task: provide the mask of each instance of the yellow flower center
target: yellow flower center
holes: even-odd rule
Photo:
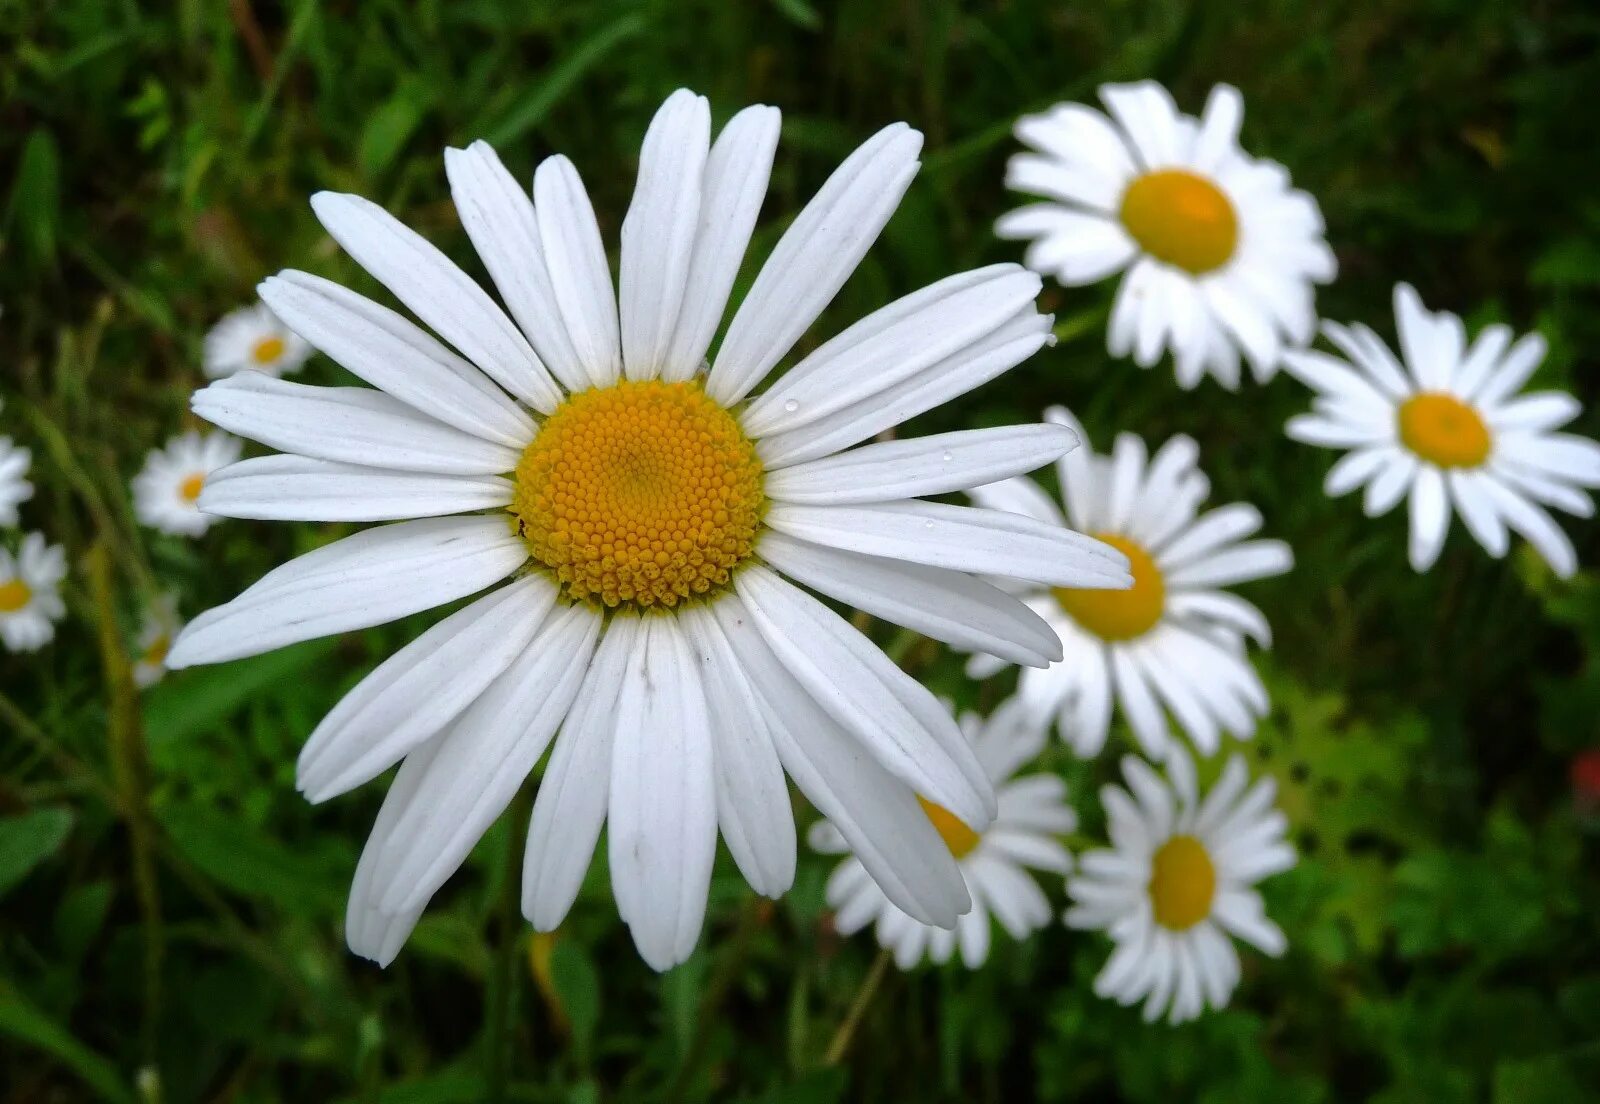
[[[283,356],[286,348],[285,340],[275,335],[257,340],[251,350],[251,357],[256,364],[267,365],[274,363]]]
[[[1209,916],[1215,889],[1215,868],[1203,844],[1192,835],[1175,835],[1154,853],[1149,891],[1155,920],[1164,927],[1176,931],[1186,930]]]
[[[518,462],[511,511],[535,561],[551,572],[570,598],[613,606],[668,607],[727,585],[734,569],[751,555],[765,503],[761,462],[733,416],[705,394],[698,382],[626,381],[573,395],[546,420]]]
[[[1223,266],[1234,254],[1238,238],[1238,221],[1232,202],[1215,184],[1191,171],[1167,168],[1137,177],[1124,191],[1119,214],[1124,227],[1146,254],[1198,276]]]
[[[918,796],[918,802],[954,857],[959,860],[970,853],[980,841],[980,836],[956,816],[943,807]]]
[[[184,501],[191,504],[196,502],[203,488],[205,477],[205,473],[195,473],[188,476],[179,484],[179,495]]]
[[[19,577],[0,583],[0,613],[12,613],[22,609],[28,604],[32,596],[31,588]]]
[[[1162,574],[1153,557],[1135,542],[1116,534],[1096,533],[1097,539],[1113,546],[1128,556],[1133,582],[1132,588],[1120,590],[1055,588],[1054,594],[1062,609],[1086,631],[1107,641],[1125,641],[1144,635],[1160,621],[1164,608],[1165,586]]]
[[[1423,392],[1409,398],[1398,409],[1398,429],[1403,443],[1417,456],[1443,468],[1470,468],[1480,466],[1488,457],[1491,447],[1490,433],[1481,416],[1470,406],[1451,395],[1438,392]]]

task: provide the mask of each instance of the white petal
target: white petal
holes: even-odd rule
[[[810,587],[854,607],[967,651],[985,652],[1028,666],[1043,666],[1062,657],[1060,642],[1047,623],[1020,601],[984,581],[962,573],[836,550],[770,531],[761,539],[760,554],[778,570]]]
[[[336,796],[375,778],[456,717],[516,659],[541,624],[557,597],[555,586],[541,576],[531,576],[496,590],[440,622],[370,672],[324,717],[303,746],[297,765],[297,786],[314,804]]]
[[[1168,572],[1167,585],[1175,587],[1217,587],[1282,574],[1293,566],[1292,552],[1284,542],[1273,540],[1260,540],[1248,542],[1217,552]]]
[[[1178,114],[1171,96],[1166,89],[1153,81],[1146,80],[1127,84],[1105,84],[1099,90],[1100,97],[1119,124],[1146,170],[1158,168],[1178,160],[1180,153],[1178,146]]]
[[[749,566],[736,577],[735,587],[773,653],[783,660],[792,675],[839,724],[856,736],[890,771],[932,801],[944,806],[975,830],[983,830],[994,816],[995,804],[991,783],[947,709],[926,689],[894,665],[877,646],[824,605],[762,567]]]
[[[433,245],[372,202],[358,196],[321,191],[311,198],[312,209],[329,233],[364,268],[388,288],[409,309],[503,387],[541,412],[550,413],[560,401],[560,392],[526,339],[492,299]]]
[[[1109,545],[1066,529],[1050,526],[1019,515],[986,509],[913,501],[851,507],[807,507],[778,503],[770,507],[766,523],[773,529],[817,544],[938,567],[1031,580],[1049,585],[1121,589],[1132,584],[1125,557]]]
[[[1119,223],[1101,214],[1080,213],[1049,202],[1025,207],[1002,216],[996,223],[995,234],[1002,239],[1034,239],[1025,254],[1025,262],[1032,271],[1049,273],[1065,286],[1082,286],[1097,282],[1125,268],[1139,254],[1137,245]],[[1008,187],[1035,190],[1064,180],[1058,166],[1044,165],[1034,188],[1025,186],[1018,166],[1028,162],[1018,156],[1008,165]],[[1076,185],[1080,181],[1067,177],[1068,185]]]
[[[278,450],[326,460],[411,471],[461,475],[492,475],[514,470],[519,451],[466,433],[425,416],[399,400],[373,389],[316,387],[279,380],[253,372],[243,372],[196,391],[190,402],[195,413],[220,427]]]
[[[1495,501],[1496,508],[1509,526],[1524,536],[1560,577],[1568,578],[1577,570],[1577,557],[1571,542],[1545,511],[1503,485],[1493,478],[1484,481],[1482,485]]]
[[[1364,497],[1363,508],[1368,517],[1378,516],[1388,511],[1403,497],[1419,470],[1420,464],[1412,454],[1395,449],[1389,451],[1389,459],[1383,468],[1368,485]]]
[[[967,492],[973,502],[980,507],[1022,515],[1051,526],[1064,526],[1065,522],[1062,511],[1044,490],[1034,480],[1017,476],[973,487]]]
[[[606,386],[616,381],[621,371],[621,351],[616,298],[606,254],[592,206],[579,174],[568,159],[558,154],[543,161],[535,171],[533,195],[545,262],[566,328],[579,361],[595,386]]]
[[[1541,392],[1520,396],[1486,412],[1486,419],[1493,430],[1500,431],[1512,430],[1535,433],[1555,430],[1581,414],[1582,406],[1574,397],[1562,392]]]
[[[355,375],[421,412],[467,433],[518,449],[534,436],[533,421],[473,366],[398,314],[328,280],[291,269],[260,283],[258,292],[284,323]]]
[[[1243,112],[1242,97],[1236,88],[1226,84],[1217,84],[1212,89],[1201,117],[1191,161],[1200,172],[1215,172],[1229,155],[1237,149],[1238,136]]]
[[[1324,492],[1331,497],[1343,495],[1368,482],[1387,465],[1393,462],[1393,450],[1380,447],[1366,447],[1351,452],[1342,457],[1329,471],[1324,484]]]
[[[196,504],[205,513],[225,517],[270,520],[330,521],[378,521],[437,516],[504,507],[512,500],[512,483],[498,476],[454,476],[370,468],[286,454],[247,459],[217,470],[207,476]]]
[[[1450,498],[1468,530],[1478,542],[1492,556],[1498,558],[1505,554],[1509,546],[1509,535],[1483,482],[1493,477],[1474,471],[1452,470],[1445,474]]]
[[[1541,335],[1535,333],[1524,336],[1511,347],[1499,365],[1491,372],[1474,400],[1477,405],[1486,408],[1493,407],[1524,386],[1547,354],[1547,343]]]
[[[635,647],[620,692],[612,757],[607,854],[617,907],[646,963],[662,971],[682,962],[694,950],[703,922],[716,841],[717,808],[710,727],[698,666],[675,618],[659,617],[644,620],[642,646]]]
[[[770,499],[805,505],[843,505],[936,495],[976,487],[1036,469],[1057,459],[1076,444],[1076,437],[1063,426],[1035,424],[960,431],[875,444],[768,473],[765,486]]]
[[[1159,558],[1162,565],[1170,569],[1182,566],[1204,556],[1225,545],[1230,545],[1257,531],[1263,522],[1260,512],[1253,506],[1243,503],[1235,503],[1208,511],[1161,549]]]
[[[381,624],[464,597],[512,573],[527,559],[527,547],[500,518],[490,516],[409,521],[365,530],[306,554],[274,570],[232,601],[197,616],[178,637],[166,661],[170,669],[255,655],[295,642]]]
[[[528,191],[517,183],[488,143],[479,140],[464,150],[445,149],[445,163],[453,199],[464,228],[516,321],[544,363],[569,392],[585,388],[588,378],[563,322],[555,290],[546,263],[536,214]]]
[[[640,619],[620,616],[610,620],[550,756],[535,801],[528,831],[522,882],[522,912],[537,931],[552,931],[562,922],[575,899],[592,857],[607,812],[619,690],[632,654],[643,643]]]
[[[437,742],[417,748],[397,774],[386,795],[373,828],[359,858],[348,900],[345,925],[347,942],[352,952],[385,967],[391,962],[409,937],[422,913],[422,907],[403,914],[384,913],[378,908],[376,897],[383,887],[377,883],[377,876],[386,868],[384,853],[395,826],[413,801],[437,746]]]
[[[1271,629],[1262,612],[1249,602],[1230,593],[1218,590],[1200,590],[1202,591],[1171,593],[1167,599],[1167,610],[1175,617],[1220,623],[1228,628],[1251,637],[1265,648],[1271,644]]]
[[[664,377],[673,380],[687,379],[699,371],[721,319],[742,261],[767,188],[782,115],[776,108],[758,105],[744,109],[730,120],[712,146],[705,168],[699,224],[682,305],[664,365]]]
[[[1437,559],[1443,545],[1449,521],[1449,515],[1443,477],[1439,470],[1431,465],[1423,465],[1411,487],[1409,557],[1412,567],[1419,572],[1426,571]]]
[[[745,431],[755,438],[806,427],[909,379],[988,336],[1033,303],[1042,286],[1038,276],[1016,265],[1003,264],[952,276],[884,308],[834,338],[782,375],[767,392],[754,400],[740,418]]]
[[[621,229],[621,261],[619,278],[620,326],[625,370],[629,379],[654,379],[663,368],[682,304],[701,213],[701,187],[710,145],[710,114],[707,100],[681,88],[666,99],[653,118],[644,136],[635,191]]]
[[[706,382],[708,393],[725,407],[736,403],[758,384],[817,318],[855,268],[894,212],[917,169],[923,135],[900,122],[882,129],[845,160],[791,224],[761,270],[730,325]]]

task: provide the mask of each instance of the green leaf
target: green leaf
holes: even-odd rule
[[[503,146],[516,141],[540,123],[589,69],[624,42],[642,32],[649,24],[643,15],[632,14],[604,26],[571,50],[547,72],[543,80],[532,86],[528,94],[497,123],[485,129],[484,139],[494,146]]]
[[[63,1026],[51,1019],[8,986],[0,984],[0,1032],[54,1056],[105,1100],[132,1103],[134,1098],[118,1070],[109,1060],[82,1044]]]
[[[337,645],[335,639],[323,639],[285,648],[256,657],[171,674],[147,695],[144,705],[144,726],[152,752],[215,730],[246,703],[270,687],[292,684],[294,675],[320,662]]]
[[[368,176],[376,176],[390,165],[420,124],[430,107],[432,98],[422,86],[403,85],[387,102],[379,106],[368,118],[358,142],[358,159]]]
[[[601,1006],[601,991],[599,974],[587,950],[572,940],[564,939],[556,942],[552,950],[550,964],[551,981],[558,994],[571,1028],[574,1045],[582,1060],[587,1060],[595,1029],[599,1022]]]
[[[64,808],[41,808],[17,816],[0,819],[0,895],[6,893],[38,865],[57,851],[66,839],[73,821],[72,811]]]
[[[105,879],[73,888],[64,895],[56,910],[54,922],[56,937],[61,954],[66,959],[74,962],[81,959],[91,942],[103,928],[113,895],[113,884]]]
[[[343,896],[343,883],[307,861],[307,856],[284,847],[248,823],[216,810],[192,806],[176,806],[159,811],[158,818],[177,848],[194,865],[217,882],[243,895],[269,900],[293,912],[326,913],[337,910]]]
[[[28,135],[19,158],[5,221],[8,234],[37,272],[54,268],[60,226],[60,161],[57,142],[48,130],[36,129]]]

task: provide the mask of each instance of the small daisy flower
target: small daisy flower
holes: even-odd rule
[[[243,461],[208,481],[200,506],[223,517],[386,522],[299,557],[189,624],[169,654],[168,667],[217,662],[397,619],[490,589],[378,667],[323,719],[300,755],[298,785],[315,802],[344,793],[402,762],[357,869],[346,924],[351,948],[382,963],[392,960],[426,906],[550,748],[527,834],[522,909],[539,931],[558,926],[573,902],[604,824],[617,907],[646,963],[661,970],[682,961],[698,942],[718,832],[754,889],[776,897],[792,883],[797,846],[784,773],[834,822],[894,903],[922,921],[951,928],[970,902],[958,867],[916,801],[921,793],[981,831],[996,811],[991,784],[948,710],[805,587],[942,640],[1041,665],[1060,657],[1059,643],[1034,613],[980,576],[1017,577],[1061,587],[1130,585],[1125,557],[1100,541],[999,511],[925,501],[1049,463],[1074,443],[1062,426],[1019,426],[853,446],[998,376],[1048,342],[1051,320],[1034,309],[1039,278],[1012,264],[956,275],[890,305],[834,337],[755,393],[838,291],[890,217],[916,170],[922,136],[902,123],[886,127],[850,156],[786,230],[707,360],[766,189],[780,123],[775,108],[740,111],[713,141],[707,100],[682,90],[667,99],[646,131],[634,199],[621,226],[620,279],[615,285],[590,200],[571,161],[554,155],[536,169],[531,200],[485,143],[446,152],[445,166],[461,221],[511,314],[426,240],[365,199],[322,192],[311,205],[332,236],[452,349],[396,312],[327,281],[293,270],[265,281],[261,296],[283,320],[373,389],[308,387],[244,372],[196,394],[197,414],[284,454]]]
[[[1287,948],[1283,933],[1267,916],[1255,883],[1295,865],[1295,855],[1283,838],[1288,822],[1273,806],[1275,786],[1269,777],[1246,790],[1248,775],[1241,757],[1232,756],[1215,786],[1202,800],[1197,796],[1193,765],[1185,753],[1175,749],[1167,761],[1167,779],[1132,755],[1122,761],[1127,788],[1108,785],[1101,790],[1112,847],[1083,853],[1066,889],[1073,903],[1064,916],[1072,928],[1103,930],[1112,938],[1115,950],[1094,983],[1096,993],[1126,1006],[1144,1001],[1143,1018],[1153,1022],[1165,1012],[1171,1024],[1193,1019],[1207,1007],[1224,1008],[1240,978],[1240,964],[1229,934],[1275,957]]]
[[[144,612],[136,642],[137,651],[132,672],[135,684],[143,689],[161,680],[166,672],[166,658],[172,641],[183,626],[177,610],[177,596],[167,592],[153,600]]]
[[[15,527],[19,521],[18,505],[31,498],[34,492],[33,486],[27,479],[31,461],[31,453],[29,449],[15,445],[10,437],[0,437],[0,527]]]
[[[258,304],[229,312],[215,324],[205,337],[203,351],[203,369],[206,376],[213,379],[230,377],[238,372],[249,370],[276,377],[299,372],[313,350],[306,341],[283,324],[267,305]]]
[[[25,535],[16,554],[0,547],[0,640],[10,652],[33,652],[50,642],[54,636],[54,623],[65,615],[65,606],[59,594],[59,585],[66,574],[65,550],[61,547],[48,545],[42,535],[36,532]]]
[[[1045,198],[1001,217],[995,229],[1001,238],[1031,240],[1025,263],[1069,286],[1086,285],[1124,271],[1107,333],[1110,353],[1149,368],[1170,348],[1179,385],[1192,389],[1207,372],[1231,390],[1239,385],[1241,349],[1259,382],[1273,377],[1286,345],[1302,345],[1311,339],[1315,323],[1313,284],[1332,281],[1337,269],[1318,206],[1309,194],[1292,188],[1283,165],[1245,155],[1236,142],[1243,108],[1237,89],[1218,84],[1199,119],[1179,113],[1168,91],[1147,81],[1100,88],[1109,116],[1082,104],[1064,104],[1018,121],[1015,134],[1030,150],[1009,160],[1007,187]]]
[[[213,472],[239,459],[243,443],[228,434],[217,432],[203,435],[195,431],[189,431],[171,439],[162,449],[150,450],[144,466],[132,482],[135,514],[141,523],[165,533],[189,537],[201,536],[216,519],[201,510],[198,504],[204,486]]]
[[[1244,652],[1245,637],[1269,647],[1270,627],[1257,607],[1221,587],[1283,573],[1293,565],[1289,547],[1278,540],[1245,540],[1263,524],[1257,508],[1240,502],[1197,513],[1210,485],[1197,466],[1198,448],[1188,436],[1175,436],[1148,458],[1145,442],[1134,434],[1120,434],[1110,455],[1095,455],[1081,426],[1064,408],[1047,410],[1046,420],[1067,426],[1085,443],[1057,462],[1067,516],[1036,483],[1020,476],[971,491],[974,501],[1051,524],[1069,524],[1121,550],[1131,562],[1134,587],[1123,590],[1019,588],[1018,593],[1061,637],[1064,657],[1047,667],[1022,670],[1018,693],[1042,723],[1054,716],[1062,736],[1084,758],[1098,754],[1106,739],[1115,702],[1147,753],[1160,760],[1169,745],[1168,711],[1206,755],[1218,749],[1220,732],[1248,738],[1269,706],[1265,690]],[[1008,664],[1000,657],[979,654],[968,663],[969,676],[990,678]]]
[[[918,921],[893,904],[855,856],[845,859],[830,876],[826,890],[829,906],[836,910],[835,928],[846,936],[873,924],[879,944],[892,951],[898,967],[908,970],[925,956],[937,963],[947,962],[958,945],[963,963],[974,970],[986,961],[990,947],[992,915],[1012,939],[1021,940],[1050,923],[1051,907],[1028,869],[1067,873],[1071,856],[1056,836],[1076,829],[1076,816],[1065,800],[1065,784],[1056,776],[1040,773],[1014,778],[1015,771],[1038,756],[1047,736],[1015,699],[1009,699],[986,721],[973,713],[964,714],[959,720],[998,795],[998,814],[987,830],[977,832],[945,808],[919,797],[920,804],[960,868],[972,900],[972,909],[960,918],[954,931]],[[846,853],[851,849],[839,829],[826,819],[813,825],[808,838],[813,849],[826,854]]]
[[[1427,571],[1440,556],[1453,508],[1477,542],[1496,559],[1507,553],[1510,529],[1524,536],[1559,576],[1570,576],[1578,567],[1574,546],[1548,513],[1547,506],[1584,518],[1595,512],[1587,488],[1600,487],[1600,442],[1556,430],[1581,413],[1579,402],[1565,392],[1518,393],[1544,358],[1547,344],[1536,332],[1514,341],[1504,325],[1488,325],[1468,346],[1462,320],[1451,312],[1427,312],[1413,288],[1400,283],[1393,292],[1401,359],[1367,326],[1324,323],[1323,331],[1345,360],[1313,350],[1296,352],[1287,362],[1287,371],[1318,392],[1312,414],[1296,416],[1287,425],[1288,436],[1308,444],[1350,450],[1327,474],[1325,493],[1337,497],[1365,485],[1364,506],[1368,516],[1384,515],[1409,493],[1409,559],[1415,571]]]

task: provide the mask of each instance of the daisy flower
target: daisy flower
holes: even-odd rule
[[[10,437],[0,437],[0,526],[13,527],[19,523],[18,505],[31,498],[34,491],[33,486],[27,479],[31,461],[31,454],[29,449],[15,445]]]
[[[201,510],[198,504],[203,488],[213,473],[239,459],[242,443],[228,434],[217,432],[203,435],[195,431],[189,431],[171,439],[163,448],[149,451],[144,467],[132,481],[135,514],[142,524],[166,533],[197,538],[216,520]]]
[[[1351,450],[1328,472],[1325,493],[1336,497],[1365,485],[1364,504],[1368,517],[1385,514],[1409,494],[1409,559],[1415,571],[1426,571],[1440,556],[1453,508],[1477,542],[1497,559],[1507,553],[1510,529],[1524,536],[1560,576],[1570,576],[1578,565],[1573,545],[1545,509],[1550,506],[1584,518],[1594,514],[1593,502],[1583,488],[1600,487],[1600,442],[1557,431],[1582,411],[1573,396],[1555,391],[1518,394],[1545,356],[1546,344],[1536,332],[1512,342],[1512,332],[1503,325],[1486,326],[1468,346],[1461,318],[1448,312],[1427,312],[1414,289],[1402,283],[1393,292],[1401,358],[1366,326],[1325,323],[1323,331],[1345,360],[1309,349],[1290,356],[1286,370],[1318,392],[1311,414],[1294,417],[1287,425],[1288,436],[1311,445]]]
[[[1055,718],[1062,736],[1084,758],[1097,754],[1105,743],[1114,701],[1148,754],[1160,760],[1169,744],[1168,712],[1204,754],[1217,750],[1221,732],[1248,738],[1269,706],[1265,690],[1245,654],[1245,637],[1268,647],[1271,628],[1257,607],[1221,587],[1283,573],[1293,565],[1289,547],[1278,540],[1245,540],[1263,524],[1257,508],[1240,502],[1197,513],[1210,484],[1197,467],[1198,448],[1188,436],[1174,436],[1149,458],[1142,438],[1121,433],[1109,455],[1093,454],[1081,426],[1064,408],[1048,409],[1046,419],[1069,427],[1085,443],[1057,463],[1067,516],[1035,482],[1017,477],[973,490],[974,501],[1052,525],[1069,524],[1123,551],[1132,565],[1132,589],[1066,589],[1037,586],[1015,589],[1062,639],[1064,657],[1047,667],[1022,670],[1018,693],[1042,722]],[[969,676],[991,678],[1009,663],[1001,656],[978,654],[968,662]]]
[[[135,684],[142,688],[150,686],[162,679],[166,671],[166,658],[172,641],[183,625],[177,610],[177,596],[167,592],[152,600],[144,612],[136,642],[137,652],[132,671]]]
[[[1017,699],[1009,699],[986,721],[971,712],[960,717],[960,724],[998,795],[998,813],[989,828],[978,832],[943,807],[919,797],[921,807],[958,864],[973,902],[971,910],[960,917],[955,930],[933,926],[909,916],[889,899],[856,857],[848,857],[835,869],[826,886],[827,902],[836,911],[835,928],[846,936],[873,924],[879,944],[892,952],[899,968],[908,970],[925,956],[937,963],[947,962],[959,944],[963,964],[975,970],[987,960],[991,936],[991,914],[1013,939],[1020,940],[1049,924],[1052,910],[1044,894],[1027,871],[1033,869],[1065,874],[1071,867],[1071,856],[1056,836],[1076,829],[1076,816],[1065,800],[1065,785],[1057,776],[1040,773],[1014,778],[1015,771],[1038,756],[1047,736],[1042,728],[1031,721]],[[848,853],[851,847],[835,824],[825,820],[814,823],[808,838],[813,849],[826,854]]]
[[[1083,853],[1066,889],[1073,903],[1064,916],[1069,927],[1107,931],[1115,950],[1094,983],[1096,993],[1126,1006],[1144,1001],[1143,1018],[1152,1022],[1165,1012],[1172,1024],[1196,1018],[1207,1007],[1224,1008],[1240,978],[1240,964],[1229,934],[1275,957],[1287,947],[1283,933],[1267,916],[1255,883],[1295,865],[1295,855],[1284,839],[1287,819],[1272,806],[1276,787],[1269,777],[1246,790],[1248,775],[1241,757],[1231,757],[1216,785],[1201,799],[1197,796],[1193,763],[1176,748],[1167,760],[1167,779],[1132,755],[1122,760],[1127,789],[1110,785],[1101,789],[1112,847]]]
[[[346,930],[354,951],[388,962],[431,899],[551,747],[528,830],[522,908],[537,930],[553,930],[571,906],[604,823],[616,905],[646,962],[659,969],[684,960],[698,940],[718,830],[752,887],[774,897],[792,882],[796,843],[784,772],[839,828],[895,903],[920,920],[950,928],[969,903],[958,868],[915,800],[920,793],[981,830],[995,812],[990,782],[947,711],[854,627],[795,583],[929,635],[1041,665],[1059,657],[1059,642],[1032,612],[979,575],[1026,577],[1059,587],[1129,583],[1122,554],[1086,536],[1005,513],[920,500],[1047,464],[1073,444],[1062,426],[1007,427],[851,447],[1003,373],[1049,340],[1050,319],[1034,309],[1038,278],[1012,264],[956,275],[880,310],[805,356],[760,395],[752,395],[836,293],[891,215],[915,171],[922,136],[902,123],[886,127],[848,158],[788,228],[738,307],[708,367],[705,360],[765,192],[780,123],[777,110],[759,105],[735,115],[713,144],[707,101],[683,90],[669,97],[648,128],[622,240],[616,292],[593,210],[573,164],[557,155],[537,167],[531,199],[483,142],[445,155],[460,218],[511,314],[422,237],[364,198],[320,193],[311,204],[332,237],[454,350],[391,310],[323,279],[291,270],[265,282],[261,296],[287,324],[375,389],[306,387],[246,372],[197,393],[198,414],[285,454],[240,462],[207,482],[201,508],[230,517],[385,522],[278,567],[232,602],[196,617],[173,646],[168,667],[223,661],[310,638],[383,623],[493,588],[378,667],[323,719],[300,756],[298,785],[315,802],[349,791],[403,760],[356,872]]]
[[[58,592],[60,583],[66,573],[65,552],[62,547],[47,545],[44,537],[37,532],[26,534],[14,556],[8,549],[0,548],[0,640],[10,652],[33,652],[50,642],[54,636],[54,623],[65,615],[65,606]]]
[[[311,346],[301,337],[283,324],[267,305],[259,304],[237,309],[223,316],[206,335],[203,348],[203,370],[208,378],[226,378],[245,369],[276,377],[299,372],[312,352]]]
[[[1014,133],[1030,150],[1011,157],[1006,180],[1008,188],[1045,198],[1001,217],[995,231],[1001,238],[1030,240],[1025,263],[1069,286],[1081,286],[1124,272],[1109,322],[1109,352],[1149,368],[1170,348],[1179,385],[1192,389],[1207,372],[1230,390],[1239,384],[1241,350],[1259,382],[1273,377],[1286,345],[1305,345],[1315,326],[1313,284],[1331,282],[1337,269],[1318,206],[1312,196],[1292,187],[1283,165],[1244,154],[1237,141],[1243,108],[1239,91],[1225,84],[1214,87],[1200,118],[1179,114],[1169,92],[1154,82],[1102,86],[1099,93],[1111,116],[1082,104],[1063,104],[1018,122]]]

